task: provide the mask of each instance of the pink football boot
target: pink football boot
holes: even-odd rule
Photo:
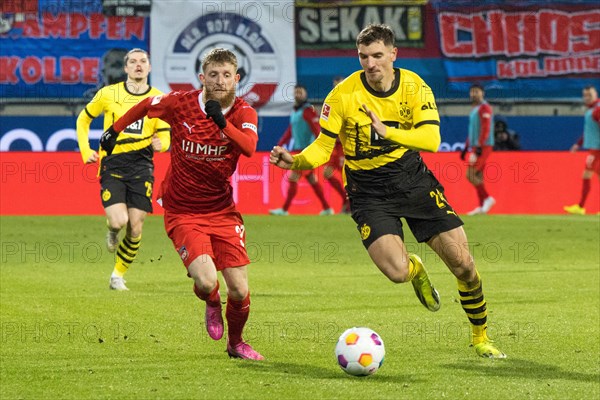
[[[209,335],[213,340],[219,340],[223,337],[224,329],[222,314],[222,309],[220,304],[217,306],[210,306],[207,302],[206,306],[205,319],[206,328]]]
[[[227,351],[228,355],[232,358],[237,358],[255,360],[264,360],[263,356],[252,348],[249,344],[242,341],[237,344],[233,346],[228,342],[227,347]]]

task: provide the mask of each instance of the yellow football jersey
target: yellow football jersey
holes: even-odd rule
[[[399,144],[379,137],[371,126],[371,120],[363,108],[363,104],[376,114],[385,125],[403,130],[409,130],[425,124],[439,125],[439,116],[432,91],[416,73],[403,69],[395,69],[395,83],[389,91],[384,93],[375,91],[367,84],[363,70],[355,72],[338,85],[325,99],[320,118],[322,133],[332,137],[339,135],[345,154],[347,167],[351,170],[369,170],[384,166],[401,158],[409,150]]]
[[[145,98],[162,94],[161,90],[151,87],[144,94],[133,94],[127,88],[125,82],[121,82],[101,88],[81,112],[77,120],[77,134],[81,153],[85,163],[91,152],[88,139],[90,123],[93,119],[104,114],[104,131],[108,128],[131,108]],[[113,151],[112,155],[127,153],[143,153],[144,158],[151,158],[151,144],[152,136],[156,133],[161,140],[162,146],[162,151],[166,151],[170,144],[170,126],[160,119],[144,117],[129,126],[118,136],[116,145]],[[100,158],[106,155],[103,151],[99,151]]]

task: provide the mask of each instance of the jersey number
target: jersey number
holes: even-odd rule
[[[146,196],[149,198],[151,198],[152,194],[152,183],[147,181],[145,182],[146,192]]]
[[[430,192],[430,197],[434,198],[438,207],[441,209],[446,207],[447,206],[447,202],[442,192],[438,189],[435,190]]]

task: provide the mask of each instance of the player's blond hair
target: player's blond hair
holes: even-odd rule
[[[143,53],[149,60],[149,56],[148,52],[140,48],[132,48],[134,49],[129,50],[124,57],[124,61],[125,65],[126,65],[131,54],[136,53]]]
[[[236,71],[238,66],[237,58],[235,54],[229,50],[222,48],[214,48],[205,55],[202,60],[202,68],[203,72],[207,69],[208,65],[212,63],[217,64],[221,64],[228,63],[233,65]]]

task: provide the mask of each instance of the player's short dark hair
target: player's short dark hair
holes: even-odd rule
[[[475,88],[479,89],[483,92],[485,92],[484,86],[479,83],[473,83],[470,87],[470,89],[474,89]]]
[[[227,49],[221,48],[214,48],[205,55],[202,60],[202,71],[204,72],[209,64],[213,63],[220,64],[229,63],[233,65],[236,71],[238,67],[237,57],[233,52]]]
[[[386,46],[394,46],[395,42],[395,35],[393,31],[390,26],[383,24],[370,24],[362,30],[358,35],[356,41],[356,46],[363,45],[367,46],[373,43],[378,41],[382,41]]]
[[[143,49],[139,48],[133,48],[126,53],[124,57],[124,62],[126,65],[131,54],[139,52],[145,54],[148,59],[149,57],[149,55],[147,51]]]
[[[594,91],[596,90],[595,86],[591,85],[588,85],[584,87],[584,90],[594,90]]]
[[[296,89],[304,89],[306,92],[306,87],[304,85],[300,84],[297,84],[293,87]]]

